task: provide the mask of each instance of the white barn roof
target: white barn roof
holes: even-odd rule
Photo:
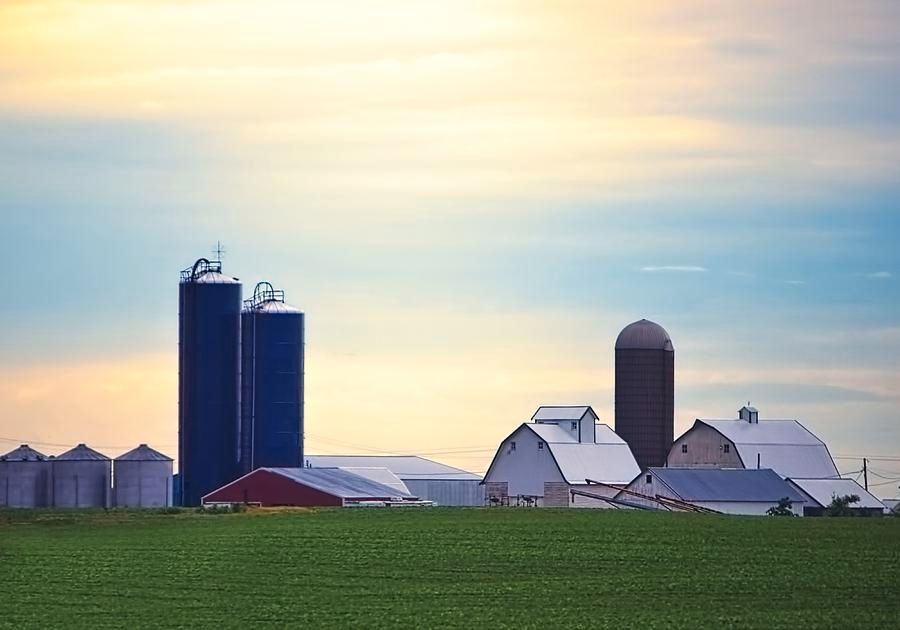
[[[629,447],[609,426],[602,424],[595,424],[596,443],[579,443],[573,434],[554,424],[523,423],[505,442],[521,430],[526,429],[535,433],[545,444],[566,482],[573,485],[585,485],[588,479],[613,484],[627,484],[640,473],[640,469]]]
[[[385,468],[402,480],[466,480],[481,481],[481,477],[473,473],[417,456],[361,455],[309,455],[304,458],[313,468],[329,467],[352,468]]]
[[[753,423],[738,419],[728,420],[697,419],[696,423],[702,423],[714,429],[734,444],[741,460],[746,468],[756,468],[759,461],[759,468],[771,468],[783,477],[814,478],[837,478],[839,474],[832,458],[825,444],[796,420],[763,420]]]
[[[850,479],[809,479],[789,478],[791,482],[821,507],[829,507],[834,497],[856,494],[860,497],[860,501],[849,506],[851,508],[871,508],[884,509],[885,505],[856,482]]]

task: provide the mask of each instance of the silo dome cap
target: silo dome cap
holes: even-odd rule
[[[662,326],[646,319],[642,319],[626,326],[619,334],[614,349],[641,349],[674,351],[674,347],[669,335]]]

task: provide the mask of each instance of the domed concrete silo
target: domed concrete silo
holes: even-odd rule
[[[0,457],[0,507],[25,508],[47,507],[49,503],[50,489],[50,465],[47,456],[31,448],[26,443]]]
[[[626,326],[618,336],[615,346],[615,432],[627,442],[641,469],[664,466],[667,454],[674,438],[674,347],[668,333],[659,324],[643,319]]]
[[[54,507],[63,508],[105,508],[110,506],[111,480],[111,459],[81,443],[70,450],[50,460],[52,465],[52,502]]]
[[[114,501],[115,507],[147,508],[172,506],[173,502],[173,459],[151,448],[146,444],[141,444],[137,447],[117,457],[113,462]]]
[[[233,480],[238,475],[240,406],[240,327],[242,287],[238,279],[223,275],[221,262],[200,259],[190,268],[183,271],[179,288],[179,480],[182,505],[197,506],[204,495]]]
[[[253,297],[245,301],[242,324],[241,467],[244,474],[260,467],[300,467],[303,460],[304,362],[304,314],[298,309],[284,303],[284,291],[274,289],[270,283],[262,282],[256,285]]]

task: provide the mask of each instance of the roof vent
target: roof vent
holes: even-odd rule
[[[751,424],[758,424],[758,411],[755,407],[749,406],[749,402],[748,405],[743,407],[739,411],[739,419],[743,421],[747,422]]]

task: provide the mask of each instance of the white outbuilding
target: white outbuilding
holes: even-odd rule
[[[707,510],[728,514],[749,515],[765,515],[769,509],[777,506],[782,499],[788,499],[792,505],[792,511],[799,516],[803,515],[803,508],[806,504],[806,497],[771,469],[651,468],[637,476],[617,498],[636,506],[674,511]]]
[[[675,441],[669,452],[666,464],[670,467],[712,468],[770,468],[783,477],[812,478],[839,478],[839,473],[825,443],[795,419],[771,420],[760,420],[758,411],[752,407],[743,407],[738,413],[738,419],[697,419],[692,427]]]
[[[484,482],[486,499],[493,504],[532,505],[551,507],[608,507],[609,503],[580,493],[611,497],[641,471],[628,445],[607,425],[598,423],[599,418],[590,406],[541,406],[529,422],[522,424],[502,441],[485,475]]]
[[[881,516],[886,510],[885,504],[858,484],[854,479],[811,479],[791,478],[787,481],[800,491],[807,499],[803,509],[805,516],[823,516],[835,498],[854,495],[859,499],[847,507],[854,515],[875,516]]]

